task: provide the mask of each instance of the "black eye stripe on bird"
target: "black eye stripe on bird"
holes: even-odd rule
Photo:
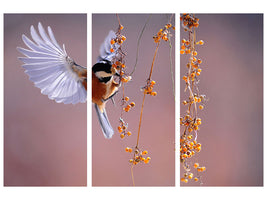
[[[104,135],[107,138],[111,138],[114,133],[114,131],[109,121],[106,113],[105,106],[106,102],[110,99],[116,94],[118,90],[119,84],[114,81],[114,75],[118,75],[117,71],[112,70],[111,60],[115,57],[118,46],[112,47],[110,43],[111,39],[117,38],[114,31],[110,31],[108,35],[105,39],[100,48],[100,54],[97,60],[97,62],[92,68],[92,100],[95,105],[95,107],[99,121],[101,127]],[[114,52],[110,52],[111,46],[114,50]]]
[[[74,62],[74,60],[67,55],[64,44],[63,45],[63,49],[60,47],[55,38],[51,28],[48,25],[48,36],[41,23],[39,21],[38,26],[39,35],[33,26],[31,26],[30,31],[32,39],[31,40],[23,34],[22,39],[25,44],[29,49],[26,49],[19,47],[16,49],[27,57],[19,57],[19,59],[25,63],[21,66],[25,69],[25,73],[29,75],[29,79],[34,82],[35,86],[41,89],[41,93],[47,95],[50,99],[54,100],[58,103],[71,104],[69,103],[75,104],[80,102],[82,103],[86,102],[87,98],[87,68],[79,65]]]

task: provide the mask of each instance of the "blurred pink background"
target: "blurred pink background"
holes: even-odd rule
[[[87,182],[87,131],[86,104],[69,105],[59,104],[40,93],[40,89],[36,88],[32,82],[28,80],[28,77],[21,66],[23,63],[16,58],[22,56],[16,49],[17,46],[26,48],[21,37],[23,33],[30,38],[30,27],[32,24],[36,28],[40,21],[45,29],[50,25],[60,46],[64,43],[69,56],[73,58],[78,64],[86,66],[87,60],[87,54],[86,50],[87,40],[87,18],[86,14],[44,14],[40,15],[34,14],[5,14],[4,17],[4,186],[85,186]]]
[[[197,40],[204,39],[205,45],[197,47],[198,57],[203,60],[202,69],[199,86],[200,92],[206,94],[209,99],[205,106],[205,109],[199,113],[203,123],[200,128],[198,140],[203,146],[201,151],[194,161],[198,161],[202,165],[206,166],[207,171],[203,173],[202,181],[204,186],[263,186],[263,14],[195,14],[200,20],[199,28],[197,28]],[[186,73],[186,64],[188,60],[186,56],[181,55],[180,78]],[[184,100],[185,96],[184,90],[185,86],[184,82],[181,78],[181,100]],[[181,28],[181,39],[188,36]],[[184,186],[199,185],[199,183],[180,184]],[[185,113],[185,107],[181,104],[181,113]],[[181,165],[181,173],[183,169]]]
[[[149,74],[156,45],[152,38],[168,21],[171,15],[161,14],[152,14],[142,37],[140,44],[138,62],[136,70],[132,77],[132,81],[126,84],[125,94],[130,97],[130,102],[133,101],[137,104],[129,113],[124,114],[124,120],[129,123],[129,130],[133,133],[130,137],[120,138],[117,128],[119,124],[120,111],[120,99],[122,96],[122,89],[115,97],[116,106],[114,106],[111,101],[107,103],[107,114],[115,132],[113,138],[109,140],[105,139],[102,132],[93,105],[92,134],[92,186],[132,186],[131,171],[131,165],[128,160],[132,158],[132,154],[125,152],[126,147],[134,147],[136,144],[139,120],[143,95],[139,88],[144,86]],[[134,177],[136,186],[174,186],[175,179],[175,104],[172,89],[171,73],[170,72],[169,43],[162,41],[159,48],[154,67],[152,79],[156,81],[154,89],[158,94],[156,97],[146,96],[141,129],[139,147],[143,150],[147,150],[151,160],[149,164],[140,163],[134,167]],[[137,40],[142,29],[149,15],[143,14],[119,14],[121,23],[124,27],[122,33],[127,38],[123,45],[123,49],[127,54],[126,59],[127,72],[132,72],[136,57]],[[96,62],[100,46],[111,29],[116,31],[118,27],[118,22],[115,14],[92,14],[92,65]],[[173,68],[175,65],[174,58],[175,40],[173,35],[172,40],[173,47],[172,56]],[[174,16],[172,22],[174,25]]]

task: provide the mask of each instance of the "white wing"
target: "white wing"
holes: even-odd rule
[[[106,60],[111,61],[113,57],[114,57],[119,46],[116,42],[113,46],[110,42],[111,40],[116,38],[116,35],[114,31],[110,30],[109,34],[107,36],[102,44],[101,44],[99,52],[100,53],[98,58],[97,62],[101,62],[102,60]],[[114,49],[114,53],[110,52],[111,47],[112,48]]]
[[[24,35],[21,36],[24,42],[29,49],[25,49],[20,47],[16,48],[27,57],[19,57],[19,59],[25,63],[21,66],[26,69],[25,73],[29,75],[29,79],[34,82],[35,86],[41,89],[41,93],[47,95],[50,99],[54,100],[59,103],[64,102],[62,103],[68,104],[70,103],[75,104],[81,102],[86,102],[87,98],[87,94],[86,90],[82,84],[82,80],[78,76],[72,69],[74,62],[71,58],[69,58],[63,44],[63,50],[58,44],[53,34],[52,29],[48,26],[48,31],[49,37],[46,33],[41,23],[37,23],[40,35],[40,37],[32,25],[31,28],[31,34],[33,41],[32,41]]]

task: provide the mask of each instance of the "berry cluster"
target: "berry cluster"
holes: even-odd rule
[[[194,176],[194,181],[198,181],[201,177],[199,173],[204,171],[207,169],[204,167],[199,167],[199,163],[194,163],[194,167],[196,170],[196,176],[191,172],[190,159],[197,153],[201,152],[202,145],[197,140],[198,135],[199,127],[202,123],[201,117],[198,117],[198,109],[204,109],[203,103],[206,99],[206,95],[200,94],[198,87],[199,77],[202,71],[200,67],[202,63],[201,59],[196,57],[198,54],[195,48],[197,44],[198,45],[202,45],[204,44],[203,40],[196,41],[196,33],[195,29],[199,26],[199,19],[193,15],[189,14],[183,14],[180,18],[185,31],[189,33],[189,39],[182,39],[181,43],[181,47],[180,54],[185,54],[189,55],[189,61],[186,66],[188,71],[186,75],[181,78],[185,81],[186,85],[185,91],[189,91],[188,99],[182,101],[183,105],[187,106],[187,110],[185,116],[180,117],[180,125],[185,128],[180,138],[180,160],[183,166],[185,171],[184,175],[181,179],[182,182],[187,183],[189,179],[193,179]],[[196,105],[199,104],[199,106]]]
[[[195,16],[185,13],[180,16],[180,20],[182,21],[182,26],[187,30],[189,30],[193,28],[193,27],[197,28],[199,25],[199,18],[196,18]]]
[[[170,30],[168,30],[172,27],[174,31],[175,27],[173,26],[171,26],[173,25],[169,23],[165,25],[164,28],[159,30],[158,33],[154,36],[153,37],[155,43],[159,43],[162,38],[164,41],[168,41],[168,39],[169,41],[168,36],[171,35]]]
[[[134,152],[134,156],[133,159],[131,159],[128,161],[134,165],[139,164],[137,163],[144,162],[145,164],[150,163],[148,162],[152,159],[149,157],[143,157],[149,153],[145,150],[146,151],[141,151],[136,147]],[[126,147],[125,151],[131,153],[133,151],[132,148]]]
[[[120,134],[120,137],[123,139],[126,135],[129,136],[133,134],[129,131],[127,131],[128,126],[128,122],[127,124],[121,117],[120,120],[120,126],[118,126],[118,130]]]
[[[147,83],[147,85],[142,88],[144,93],[144,94],[148,94],[152,96],[156,96],[157,94],[157,92],[152,90],[154,89],[153,88],[156,83],[156,82],[152,80],[153,81],[148,80]]]

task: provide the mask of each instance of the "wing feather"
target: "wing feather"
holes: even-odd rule
[[[48,35],[40,22],[38,26],[39,35],[33,26],[31,26],[30,31],[32,40],[22,34],[22,39],[25,44],[29,49],[17,47],[18,51],[22,53],[26,57],[19,57],[19,61],[20,60],[25,63],[21,66],[25,69],[25,73],[29,75],[29,79],[34,82],[35,86],[41,89],[41,93],[47,95],[50,99],[54,100],[59,103],[63,103],[68,104],[70,103],[75,104],[81,102],[86,102],[87,98],[87,93],[86,89],[82,86],[82,81],[77,74],[73,71],[72,66],[74,62],[66,53],[65,47],[63,44],[63,49],[60,47],[50,27],[48,27]]]

